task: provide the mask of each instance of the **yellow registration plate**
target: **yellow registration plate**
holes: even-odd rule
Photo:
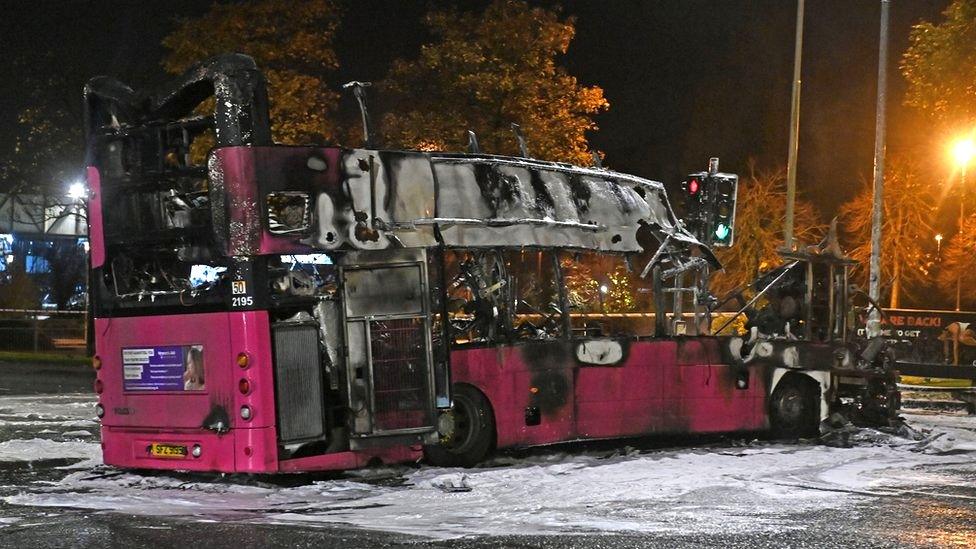
[[[150,449],[150,453],[152,457],[173,458],[185,458],[188,454],[187,446],[179,445],[152,443]]]

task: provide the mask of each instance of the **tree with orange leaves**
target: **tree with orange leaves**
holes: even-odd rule
[[[774,268],[783,263],[778,251],[784,246],[783,227],[785,216],[786,179],[784,170],[769,171],[757,169],[754,163],[750,162],[748,176],[741,178],[739,183],[735,224],[736,237],[734,247],[713,250],[724,266],[724,271],[714,274],[711,280],[711,291],[719,296],[753,281],[762,273]],[[795,209],[795,237],[798,243],[814,244],[823,236],[823,226],[816,211],[807,200],[797,199]]]
[[[254,58],[268,80],[272,135],[276,142],[287,144],[306,144],[335,139],[338,132],[332,115],[339,100],[338,92],[330,90],[327,79],[338,66],[333,40],[339,23],[339,11],[334,0],[307,0],[300,2],[284,0],[252,0],[238,3],[214,3],[209,12],[199,17],[182,19],[175,30],[163,39],[163,44],[169,51],[163,61],[163,66],[169,73],[180,74],[195,63],[215,55],[230,52],[244,53]]]
[[[458,11],[454,9],[432,11],[426,18],[427,27],[435,39],[422,47],[417,59],[396,61],[381,88],[393,108],[383,119],[383,131],[388,145],[412,148],[451,150],[463,149],[467,144],[466,130],[474,130],[485,153],[517,154],[519,149],[511,128],[512,122],[521,125],[532,156],[586,165],[593,161],[585,133],[597,128],[592,116],[609,107],[600,87],[582,85],[557,62],[557,57],[566,53],[575,33],[574,19],[561,17],[557,11],[531,6],[521,0],[496,0],[482,13]]]
[[[915,163],[897,155],[887,163],[885,172],[881,259],[882,285],[889,288],[889,307],[898,308],[902,297],[910,293],[913,286],[929,279],[930,274],[922,244],[929,241],[932,230],[935,198],[932,194],[932,186],[921,177],[921,171]],[[866,182],[857,196],[841,207],[841,218],[850,242],[855,245],[848,254],[861,263],[860,274],[865,278],[871,251],[871,239],[873,196],[873,186]]]

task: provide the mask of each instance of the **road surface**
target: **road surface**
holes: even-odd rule
[[[497,457],[481,468],[466,470],[413,465],[322,476],[259,477],[131,473],[101,466],[89,375],[75,366],[45,367],[33,381],[28,366],[20,366],[16,375],[0,375],[0,547],[120,547],[202,545],[219,548],[264,547],[467,547],[598,548],[709,546],[744,547],[976,547],[976,418],[963,415],[909,414],[907,429],[892,433],[852,428],[827,444],[770,442],[736,438],[662,439],[615,444],[573,445]],[[459,485],[471,491],[450,491]]]

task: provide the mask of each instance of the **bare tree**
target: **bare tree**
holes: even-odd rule
[[[784,246],[783,225],[785,217],[786,187],[785,170],[781,168],[771,171],[757,169],[754,162],[750,161],[748,175],[740,180],[735,221],[735,244],[731,248],[715,250],[724,267],[724,271],[716,274],[711,281],[711,290],[719,295],[746,284],[757,278],[759,274],[783,263],[778,252]],[[795,206],[794,237],[799,242],[814,243],[822,237],[824,228],[814,207],[806,200],[798,199]]]
[[[964,220],[962,231],[951,238],[943,250],[941,268],[937,278],[940,293],[950,299],[955,299],[957,284],[961,284],[963,289],[960,294],[960,303],[972,307],[976,302],[976,295],[970,290],[972,277],[971,273],[976,272],[976,218],[971,216]]]
[[[901,304],[902,297],[910,295],[914,286],[927,280],[929,275],[925,260],[924,242],[928,242],[932,232],[935,199],[930,186],[920,178],[920,169],[916,163],[903,157],[894,156],[886,166],[883,214],[881,261],[882,265],[882,282],[889,287],[889,307],[896,308]],[[841,207],[841,217],[850,242],[854,245],[850,252],[851,257],[866,265],[871,254],[871,218],[873,195],[872,185],[865,180],[858,195]],[[866,270],[862,268],[857,271],[862,278],[867,276]]]

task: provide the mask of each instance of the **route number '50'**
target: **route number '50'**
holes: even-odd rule
[[[241,297],[232,297],[232,307],[248,307],[254,305],[254,300],[253,296],[245,296]]]

